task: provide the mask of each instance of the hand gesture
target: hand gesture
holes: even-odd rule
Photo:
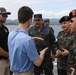
[[[60,50],[56,50],[56,54],[59,55],[61,55],[61,51]]]
[[[67,49],[62,48],[63,52],[61,52],[61,55],[66,56],[70,53],[69,52]]]
[[[51,56],[52,62],[55,60],[55,55],[53,53]]]
[[[43,41],[45,39],[38,37],[33,37],[34,40],[42,40]]]
[[[40,54],[43,54],[43,56],[48,49],[48,47],[44,48],[41,52],[40,50]]]
[[[75,69],[73,68],[69,68],[72,70],[71,75],[74,75]]]

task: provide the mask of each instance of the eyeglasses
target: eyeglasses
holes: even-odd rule
[[[75,22],[73,21],[75,20],[70,20],[71,23]]]
[[[7,18],[8,17],[7,14],[1,14],[0,15],[2,15],[3,18]]]

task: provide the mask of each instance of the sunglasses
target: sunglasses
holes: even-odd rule
[[[75,22],[73,21],[75,20],[70,20],[71,23]]]
[[[0,14],[1,15],[2,15],[3,18],[7,18],[9,16],[7,14]]]

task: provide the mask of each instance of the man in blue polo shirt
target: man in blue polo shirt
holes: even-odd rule
[[[44,58],[45,51],[49,48],[47,48],[43,49],[40,53],[40,55],[38,54],[36,49],[34,41],[32,37],[28,35],[27,28],[30,26],[32,19],[33,12],[32,9],[26,6],[24,6],[20,8],[18,12],[18,16],[19,24],[17,29],[11,32],[10,33],[8,37],[8,46],[9,50],[10,64],[10,70],[13,71],[13,75],[32,75],[32,70],[33,72],[34,66],[33,67],[34,63],[36,66],[40,66]]]

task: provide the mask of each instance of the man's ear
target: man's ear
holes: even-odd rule
[[[32,22],[32,18],[31,18],[27,21]]]
[[[29,26],[30,25],[32,21],[32,19],[31,17],[28,21]]]

